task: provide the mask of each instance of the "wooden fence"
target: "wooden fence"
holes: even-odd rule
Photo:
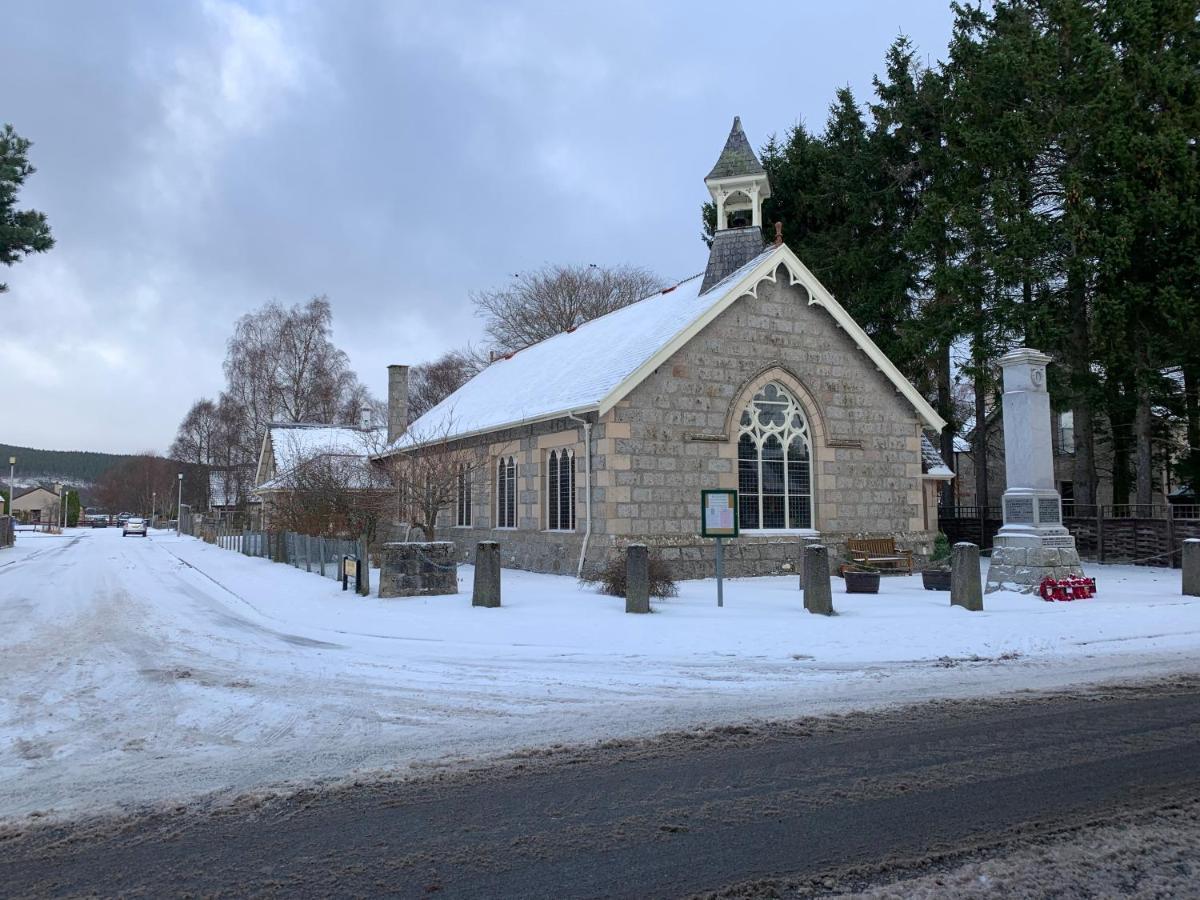
[[[1106,563],[1131,563],[1140,565],[1180,567],[1182,542],[1189,538],[1200,538],[1200,505],[1141,505],[1130,504],[1087,506],[1063,503],[1063,524],[1074,537],[1081,558]],[[963,506],[939,508],[939,526],[951,542],[968,541],[989,549],[1003,522],[1000,507]]]

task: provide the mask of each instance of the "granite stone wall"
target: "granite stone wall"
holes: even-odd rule
[[[714,573],[714,541],[698,537],[701,489],[737,487],[736,446],[739,413],[765,383],[776,380],[796,396],[807,412],[812,435],[813,522],[834,563],[841,556],[846,538],[859,535],[892,536],[919,557],[929,552],[932,536],[923,510],[919,418],[912,406],[820,306],[810,304],[803,286],[789,286],[787,272],[781,269],[777,283],[761,282],[757,295],[740,298],[658,368],[592,427],[593,531],[585,568],[595,568],[633,542],[644,543],[670,563],[678,578],[710,576]],[[456,559],[470,560],[478,540],[496,540],[504,566],[563,574],[575,573],[586,527],[583,427],[563,417],[473,439],[484,462],[473,475],[471,527],[455,527],[452,509],[444,513],[437,537],[454,542]],[[744,533],[725,545],[728,575],[778,574],[799,571],[802,533]],[[563,446],[576,450],[577,528],[572,534],[545,530],[545,462],[550,451]],[[494,529],[495,460],[512,454],[519,473],[517,529]]]

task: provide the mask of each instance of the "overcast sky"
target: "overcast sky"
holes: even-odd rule
[[[865,101],[890,41],[906,32],[929,59],[943,58],[951,21],[947,0],[855,0],[745,4],[735,16],[728,2],[479,3],[419,2],[73,2],[0,0],[0,118],[33,142],[34,175],[18,200],[47,213],[58,243],[52,251],[0,271],[11,292],[0,296],[0,356],[5,366],[0,442],[56,449],[165,450],[191,401],[220,391],[225,344],[237,316],[273,299],[290,304],[324,293],[333,303],[336,340],[376,396],[385,394],[387,363],[419,363],[481,335],[468,295],[548,262],[637,263],[673,280],[702,271],[706,252],[699,236],[705,177],[738,113],[754,147],[799,121],[819,128],[836,87],[849,84]]]

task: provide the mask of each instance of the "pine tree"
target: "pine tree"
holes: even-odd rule
[[[48,251],[54,243],[45,215],[37,210],[16,210],[17,194],[27,178],[36,171],[28,160],[29,141],[19,136],[7,123],[0,132],[0,263],[11,266],[30,253]],[[7,285],[0,282],[0,293],[7,291]]]

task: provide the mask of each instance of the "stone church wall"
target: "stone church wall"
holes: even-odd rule
[[[592,569],[633,541],[646,542],[670,562],[678,578],[712,576],[715,542],[698,537],[701,488],[737,488],[737,422],[743,405],[770,379],[794,391],[808,413],[813,445],[814,524],[836,560],[847,536],[888,534],[920,556],[928,551],[932,537],[925,524],[922,494],[919,418],[909,403],[820,306],[810,306],[804,288],[787,286],[787,272],[780,270],[780,284],[761,283],[757,296],[743,297],[713,321],[593,426],[593,530],[586,566]],[[453,509],[444,513],[437,538],[455,542],[457,559],[471,561],[478,540],[499,541],[503,566],[574,575],[583,539],[586,513],[582,426],[565,418],[511,429],[474,439],[486,461],[474,475],[472,528],[453,527]],[[801,534],[744,532],[741,538],[725,543],[729,575],[782,573],[799,570]],[[572,534],[544,530],[545,462],[551,449],[568,446],[576,451],[577,530]],[[496,459],[513,454],[519,474],[517,529],[493,529]]]

